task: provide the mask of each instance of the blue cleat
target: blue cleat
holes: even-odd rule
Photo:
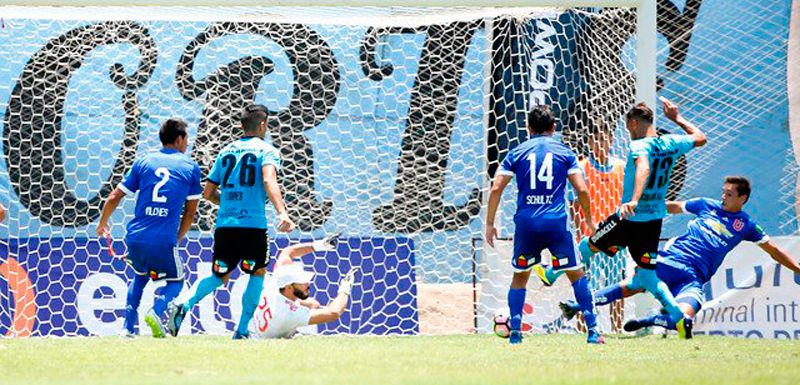
[[[588,331],[587,343],[590,344],[605,344],[605,341],[603,336],[598,332],[596,328],[593,328]]]
[[[183,304],[178,304],[173,301],[168,306],[168,310],[167,329],[173,337],[177,336],[181,325],[186,315],[187,311]]]
[[[237,340],[250,339],[250,333],[242,334],[237,331],[235,331],[232,338],[233,340]]]
[[[562,311],[562,315],[569,321],[580,311],[580,306],[577,302],[570,300],[559,303],[559,307]]]
[[[676,324],[676,329],[678,333],[679,338],[686,339],[692,339],[693,319],[690,317],[686,316],[680,320]]]
[[[516,330],[512,330],[510,333],[509,338],[509,343],[513,345],[522,343],[523,336],[522,335],[521,331]]]

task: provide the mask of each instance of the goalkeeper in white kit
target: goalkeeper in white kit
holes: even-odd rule
[[[337,295],[327,306],[321,306],[319,302],[309,296],[310,287],[315,273],[303,270],[302,262],[297,263],[293,261],[315,251],[334,251],[338,243],[339,233],[320,240],[292,245],[282,250],[275,265],[271,279],[267,280],[250,327],[250,335],[255,338],[289,338],[295,335],[300,327],[334,322],[345,312],[354,281],[356,268],[352,268],[340,281]]]

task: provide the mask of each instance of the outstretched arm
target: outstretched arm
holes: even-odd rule
[[[707,143],[707,137],[700,129],[686,119],[680,114],[678,106],[665,98],[661,97],[660,99],[663,105],[663,111],[666,117],[682,128],[686,134],[692,136],[695,142],[694,147],[701,147]]]
[[[108,221],[110,217],[115,210],[118,206],[123,197],[127,194],[118,187],[112,191],[112,192],[107,199],[103,207],[102,213],[100,219],[96,228],[96,234],[99,236],[105,236],[109,232],[108,227]]]
[[[345,311],[352,289],[356,268],[353,268],[348,272],[340,282],[337,296],[327,306],[316,309],[311,309],[309,323],[311,325],[326,323],[336,321]]]
[[[796,274],[800,274],[800,264],[794,259],[789,256],[786,252],[769,240],[769,241],[759,244],[759,247],[770,255],[771,258],[780,264],[796,273]]]
[[[666,204],[668,213],[673,214],[681,214],[685,213],[684,207],[685,203],[685,201],[667,201]]]

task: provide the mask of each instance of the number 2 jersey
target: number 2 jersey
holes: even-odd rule
[[[575,153],[563,143],[547,135],[534,135],[530,139],[511,150],[502,163],[501,168],[498,172],[503,175],[512,175],[516,177],[516,184],[518,189],[517,206],[517,211],[514,218],[516,224],[524,223],[530,231],[556,231],[568,229],[566,198],[565,190],[569,174],[582,172],[577,162]]]
[[[271,145],[257,137],[244,137],[229,144],[223,148],[217,157],[207,180],[219,186],[221,191],[219,209],[217,215],[216,228],[233,227],[267,229],[266,208],[266,201],[267,197],[263,181],[262,166],[273,165],[277,170],[280,166],[279,151]]]
[[[126,241],[137,242],[155,244],[176,245],[180,221],[186,200],[200,200],[202,189],[200,184],[201,172],[198,164],[187,155],[171,148],[164,148],[157,152],[150,153],[136,160],[123,181],[117,186],[128,195],[138,192],[135,210],[135,216],[127,225]]]
[[[688,269],[703,282],[709,281],[722,263],[729,252],[744,240],[760,244],[766,242],[770,239],[761,227],[752,220],[746,212],[740,211],[735,213],[724,211],[721,206],[721,202],[706,198],[694,198],[684,202],[684,211],[697,216],[689,222],[685,233],[669,241],[663,251],[659,253],[659,262],[683,269]]]
[[[642,156],[647,156],[650,164],[650,176],[646,182],[644,191],[639,200],[634,216],[628,218],[629,221],[644,222],[661,219],[666,216],[666,206],[665,202],[672,170],[674,165],[679,157],[694,148],[695,141],[693,137],[688,135],[674,135],[670,134],[656,137],[647,137],[631,141],[629,145],[629,153],[626,165],[622,198],[622,203],[628,202],[632,199],[634,190],[636,169],[635,160]]]

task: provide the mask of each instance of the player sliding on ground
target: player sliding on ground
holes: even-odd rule
[[[207,179],[203,193],[206,199],[220,206],[217,214],[212,265],[212,274],[199,282],[194,295],[184,304],[171,304],[167,326],[172,335],[176,336],[186,314],[193,306],[228,280],[229,276],[239,263],[243,272],[251,275],[242,297],[242,313],[233,339],[249,338],[248,326],[258,303],[264,283],[268,254],[266,200],[268,196],[279,216],[278,231],[287,232],[294,228],[294,224],[288,216],[277,179],[277,172],[280,162],[278,150],[263,140],[266,134],[267,108],[261,105],[250,105],[243,110],[241,117],[243,135],[240,139],[229,144],[220,152]]]
[[[577,254],[574,235],[569,229],[565,199],[565,188],[568,179],[576,192],[590,229],[595,229],[590,210],[590,198],[574,152],[561,142],[554,139],[556,124],[553,114],[547,106],[539,106],[532,109],[528,115],[528,130],[532,137],[509,152],[497,173],[492,186],[486,220],[486,241],[493,248],[497,232],[494,223],[497,209],[504,189],[515,175],[518,189],[517,211],[514,217],[515,228],[512,264],[514,273],[508,295],[511,333],[508,340],[512,344],[522,343],[521,324],[527,284],[533,265],[541,263],[541,253],[546,247],[552,255],[552,266],[557,270],[564,270],[572,283],[574,294],[583,312],[588,332],[587,343],[604,343],[604,339],[597,330],[592,294]]]
[[[800,275],[800,265],[772,242],[760,226],[755,223],[747,213],[742,210],[751,195],[750,181],[740,176],[725,177],[722,192],[722,200],[718,201],[707,198],[698,198],[682,201],[666,203],[670,214],[690,213],[696,216],[688,225],[685,233],[669,241],[659,253],[659,262],[656,268],[657,275],[667,286],[676,299],[683,313],[688,317],[694,317],[703,305],[703,285],[708,282],[723,262],[726,255],[742,241],[755,242],[777,262]],[[641,288],[633,287],[627,281],[604,288],[597,292],[596,305],[605,305],[623,297],[628,297],[642,292]],[[666,315],[658,314],[649,317],[628,321],[623,328],[627,331],[635,331],[641,328],[656,325],[675,330],[676,326],[672,318]],[[568,302],[561,305],[565,317],[570,318],[581,309],[575,302]]]
[[[314,274],[303,269],[302,262],[294,262],[307,254],[317,251],[330,251],[336,249],[339,235],[335,234],[322,240],[309,243],[303,243],[289,246],[283,249],[275,265],[271,278],[266,285],[258,305],[251,330],[251,336],[259,338],[289,338],[295,335],[298,328],[310,325],[317,325],[336,321],[345,311],[352,288],[356,269],[351,269],[340,281],[336,297],[326,306],[322,306],[313,298],[308,296]]]
[[[678,107],[666,99],[662,99],[664,115],[684,130],[686,135],[658,135],[653,124],[653,111],[643,103],[636,104],[626,115],[626,125],[631,137],[625,173],[622,202],[619,212],[610,216],[600,224],[595,234],[582,240],[580,248],[583,259],[590,258],[594,253],[601,251],[608,255],[614,255],[620,248],[627,247],[637,266],[634,275],[627,285],[632,289],[648,291],[662,304],[675,324],[680,337],[691,338],[692,318],[684,315],[667,286],[656,274],[658,248],[663,218],[666,214],[666,195],[673,166],[678,158],[695,147],[703,146],[707,140],[705,134],[679,114]]]
[[[155,281],[165,279],[167,283],[145,317],[145,321],[152,331],[153,336],[159,338],[166,337],[162,320],[168,303],[179,294],[183,286],[184,273],[183,264],[177,253],[176,246],[185,235],[191,226],[201,193],[201,173],[198,164],[185,154],[188,144],[187,124],[179,119],[170,119],[162,124],[159,135],[163,147],[160,151],[148,154],[136,160],[125,178],[110,195],[105,203],[96,231],[98,236],[109,238],[108,220],[123,197],[138,192],[134,218],[128,223],[125,241],[128,249],[126,260],[134,270],[134,276],[128,287],[124,325],[127,335],[132,336],[136,334],[135,326],[138,322],[138,309],[144,288],[149,278]]]

